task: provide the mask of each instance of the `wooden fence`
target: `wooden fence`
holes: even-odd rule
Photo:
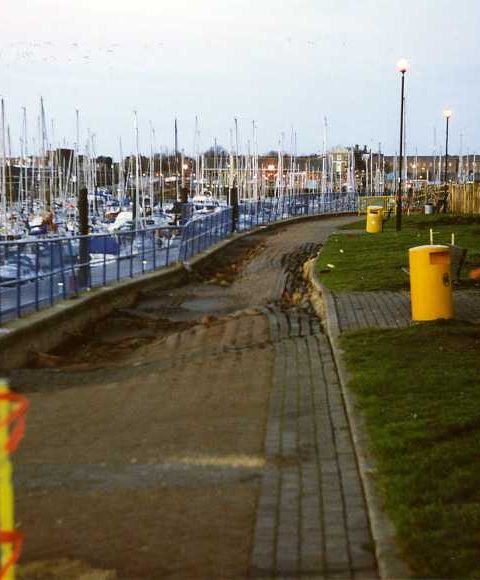
[[[449,210],[453,213],[473,215],[480,215],[480,183],[468,183],[466,184],[453,184],[449,186],[450,195],[449,198]]]

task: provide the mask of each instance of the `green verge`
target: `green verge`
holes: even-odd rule
[[[343,334],[341,343],[352,379],[349,386],[356,394],[365,415],[372,451],[377,460],[377,482],[388,512],[395,525],[402,551],[417,578],[480,578],[480,326],[457,321],[418,324],[407,329],[369,330]],[[394,218],[389,219],[382,234],[364,234],[365,218],[344,228],[344,232],[333,234],[323,249],[316,267],[320,280],[333,291],[371,291],[408,289],[408,278],[401,270],[408,265],[408,248],[429,243],[432,228],[435,243],[450,243],[453,232],[457,244],[469,251],[464,273],[480,264],[480,217],[440,216],[404,216],[401,232],[396,232]],[[478,286],[478,282],[461,279],[460,287]]]
[[[341,340],[347,366],[353,377],[349,387],[357,394],[359,403],[365,414],[367,428],[378,467],[377,480],[380,492],[385,500],[387,511],[395,525],[402,550],[416,577],[427,578],[480,578],[480,356],[480,327],[453,321],[418,325],[406,329],[363,331],[343,335]]]
[[[343,233],[335,233],[328,239],[316,264],[316,270],[320,281],[333,291],[367,291],[408,289],[408,278],[401,268],[408,266],[408,248],[430,243],[430,229],[433,229],[433,239],[435,244],[445,244],[451,242],[452,233],[455,234],[455,243],[468,250],[466,268],[480,267],[480,218],[447,215],[436,216],[404,216],[402,223],[402,231],[395,232],[395,220],[393,216],[385,225],[384,232],[379,234],[367,234],[363,232],[365,225],[365,218],[354,224],[345,227]],[[463,285],[470,284],[464,280]]]

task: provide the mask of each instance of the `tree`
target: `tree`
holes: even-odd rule
[[[207,157],[221,156],[225,157],[228,156],[228,151],[222,146],[217,144],[212,146],[203,153]]]

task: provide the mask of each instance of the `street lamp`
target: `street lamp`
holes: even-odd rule
[[[444,192],[443,207],[443,211],[445,214],[447,210],[448,188],[448,144],[449,124],[449,120],[452,115],[452,111],[450,109],[446,109],[442,112],[446,120],[446,131],[445,154],[445,161],[444,184]]]
[[[397,68],[401,75],[401,97],[400,120],[400,147],[399,170],[399,185],[397,193],[396,214],[396,231],[401,231],[402,215],[402,192],[403,170],[403,142],[404,120],[404,94],[405,74],[409,68],[409,62],[403,58],[397,63]]]

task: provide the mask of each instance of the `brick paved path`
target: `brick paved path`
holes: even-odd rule
[[[344,292],[332,293],[334,303],[338,319],[339,331],[356,330],[363,328],[385,328],[404,327],[412,325],[409,293],[405,292]],[[465,320],[473,322],[480,322],[480,303],[478,291],[456,290],[454,294],[454,302],[455,318],[459,320]]]
[[[376,578],[377,574],[366,508],[337,374],[328,340],[322,332],[317,320],[295,309],[284,312],[271,306],[262,310],[268,317],[276,353],[274,380],[270,397],[265,453],[267,465],[263,478],[257,516],[251,575],[263,577]]]

